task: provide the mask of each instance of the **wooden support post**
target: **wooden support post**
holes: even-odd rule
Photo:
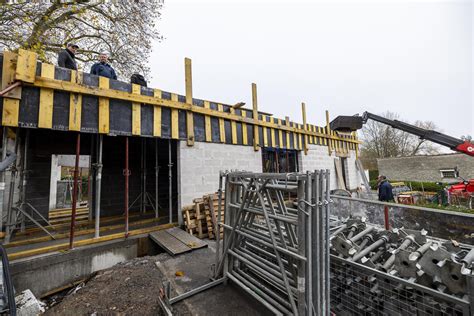
[[[16,70],[15,75],[15,79],[21,81],[30,83],[34,83],[36,75],[37,54],[31,51],[25,50],[23,49],[19,49]]]
[[[75,164],[73,186],[72,202],[71,217],[70,234],[69,249],[73,249],[74,235],[75,229],[76,209],[77,205],[78,183],[79,171],[80,149],[80,133],[77,134],[76,145],[76,149]]]
[[[331,133],[329,121],[329,111],[327,110],[325,111],[326,117],[326,131],[328,136],[331,136]],[[331,138],[328,138],[327,141],[328,148],[328,152],[331,157],[332,154],[332,149]]]
[[[187,146],[194,146],[194,124],[192,108],[193,103],[192,82],[192,68],[191,59],[185,57],[185,74],[186,96],[186,103],[190,106],[190,110],[186,111],[186,116],[187,138]]]
[[[153,136],[157,137],[161,137],[162,114],[161,107],[162,106],[154,105],[154,109],[153,128]],[[154,89],[154,97],[161,98],[162,94],[160,89]]]
[[[287,131],[286,134],[286,148],[289,149],[290,149],[290,132]],[[285,118],[285,125],[289,127],[290,123],[289,118],[287,115]]]
[[[211,122],[211,118],[209,115],[205,115],[205,138],[206,142],[212,142],[212,137]],[[204,101],[204,108],[210,109],[210,102],[208,101]]]
[[[236,121],[232,120],[231,121],[231,130],[232,144],[237,144],[237,128]],[[234,115],[235,115],[235,109],[231,107],[230,109],[230,113]]]
[[[99,112],[98,125],[99,133],[101,133],[105,134],[109,133],[110,128],[109,113],[109,98],[105,97],[99,97]],[[99,88],[104,89],[109,89],[109,78],[103,77],[104,76],[99,76]]]
[[[253,113],[253,117],[255,124],[253,125],[254,131],[253,136],[254,134],[254,150],[257,151],[259,150],[259,131],[257,123],[258,121],[258,110],[257,91],[257,87],[255,83],[252,83],[252,97]]]
[[[178,139],[179,137],[179,113],[178,109],[171,109],[171,138],[174,139]],[[177,94],[172,93],[171,96],[172,101],[178,101],[178,97]]]
[[[303,101],[301,104],[302,110],[303,128],[305,131],[309,130],[307,124],[306,117],[306,113],[305,104]],[[308,135],[305,134],[304,137],[303,150],[304,148],[304,154],[307,155],[308,151]]]
[[[226,142],[225,127],[224,123],[224,119],[220,118],[219,119],[219,128],[220,140],[223,144],[224,143]],[[222,104],[218,104],[218,111],[223,112],[223,108]]]
[[[70,102],[69,125],[69,131],[80,131],[81,127],[82,102],[82,94],[74,93],[70,93]],[[83,78],[83,72],[79,72],[75,70],[71,70],[71,82],[74,83],[82,84]],[[54,66],[51,65],[53,69],[53,79],[54,77]],[[51,114],[52,116],[52,111]]]
[[[248,145],[248,140],[247,125],[246,123],[242,123],[242,137],[243,145]],[[246,110],[243,110],[242,108],[241,113],[242,117],[246,117]]]
[[[283,131],[280,129],[278,129],[279,146],[279,148],[283,148],[285,147],[283,143]],[[281,125],[282,125],[282,120],[280,119],[278,119],[278,124]]]
[[[38,115],[38,128],[52,128],[53,108],[53,101],[54,89],[42,88],[40,90],[39,117]],[[55,70],[53,65],[49,64],[43,63],[41,67],[41,76],[50,79],[54,79],[54,72]]]
[[[18,87],[4,95],[3,101],[2,118],[2,125],[7,126],[18,127],[19,111],[19,99],[21,99],[21,87]],[[15,66],[18,58],[16,54],[11,52],[5,51],[3,54],[2,79],[1,90],[3,90],[12,84],[13,84],[16,79],[15,76],[16,68]]]
[[[132,106],[132,135],[141,135],[141,104],[133,101]],[[141,93],[141,86],[137,84],[132,84],[132,93],[135,94],[140,95]]]

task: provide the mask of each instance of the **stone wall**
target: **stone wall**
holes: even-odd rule
[[[440,170],[445,169],[453,169],[457,166],[460,176],[466,179],[474,178],[474,159],[471,157],[464,154],[442,154],[444,155],[422,156],[377,159],[379,173],[385,175],[390,179],[406,181],[421,181],[436,182],[446,180],[442,178]]]

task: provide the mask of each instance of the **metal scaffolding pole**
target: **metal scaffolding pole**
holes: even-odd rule
[[[76,210],[78,187],[78,175],[79,171],[80,149],[80,133],[77,133],[76,148],[75,164],[74,175],[74,180],[72,200],[71,224],[70,229],[70,234],[69,249],[73,249],[74,234],[75,226]]]
[[[98,151],[97,153],[98,157],[96,167],[96,177],[95,182],[96,180],[95,201],[95,238],[98,238],[100,235],[100,217],[101,209],[100,211],[101,188],[102,166],[102,159],[103,139],[103,135],[99,135],[98,140],[99,140],[98,145]]]
[[[129,166],[129,141],[128,137],[125,137],[125,168],[124,172],[125,180],[124,200],[125,218],[125,236],[127,239],[129,232],[129,177],[130,173]]]
[[[0,170],[0,231],[3,231],[3,212],[4,208],[3,206],[4,202],[5,186],[5,175],[6,171],[2,170],[1,172]],[[8,141],[7,134],[7,127],[3,127],[2,140],[2,149],[1,162],[5,161],[6,157]]]

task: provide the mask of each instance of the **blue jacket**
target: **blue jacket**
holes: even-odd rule
[[[98,62],[93,65],[91,69],[90,73],[95,75],[102,76],[112,79],[118,79],[114,70],[110,65],[106,63]]]
[[[395,199],[394,198],[391,185],[386,179],[379,184],[378,190],[379,200],[382,201],[392,201]]]

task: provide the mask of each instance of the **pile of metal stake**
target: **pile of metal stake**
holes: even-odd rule
[[[215,276],[230,280],[266,306],[273,313],[281,315],[328,315],[330,310],[329,301],[329,230],[330,223],[329,210],[329,170],[322,170],[311,173],[273,174],[262,174],[243,172],[233,172],[220,176],[225,178],[225,219],[217,219],[225,230],[222,245],[217,239],[217,257]]]
[[[474,299],[474,249],[462,246],[452,241],[444,241],[426,237],[426,232],[403,229],[384,230],[368,225],[361,219],[350,219],[331,233],[331,250],[333,255],[331,261],[332,303],[340,310],[351,311],[351,314],[384,314],[469,315]]]

